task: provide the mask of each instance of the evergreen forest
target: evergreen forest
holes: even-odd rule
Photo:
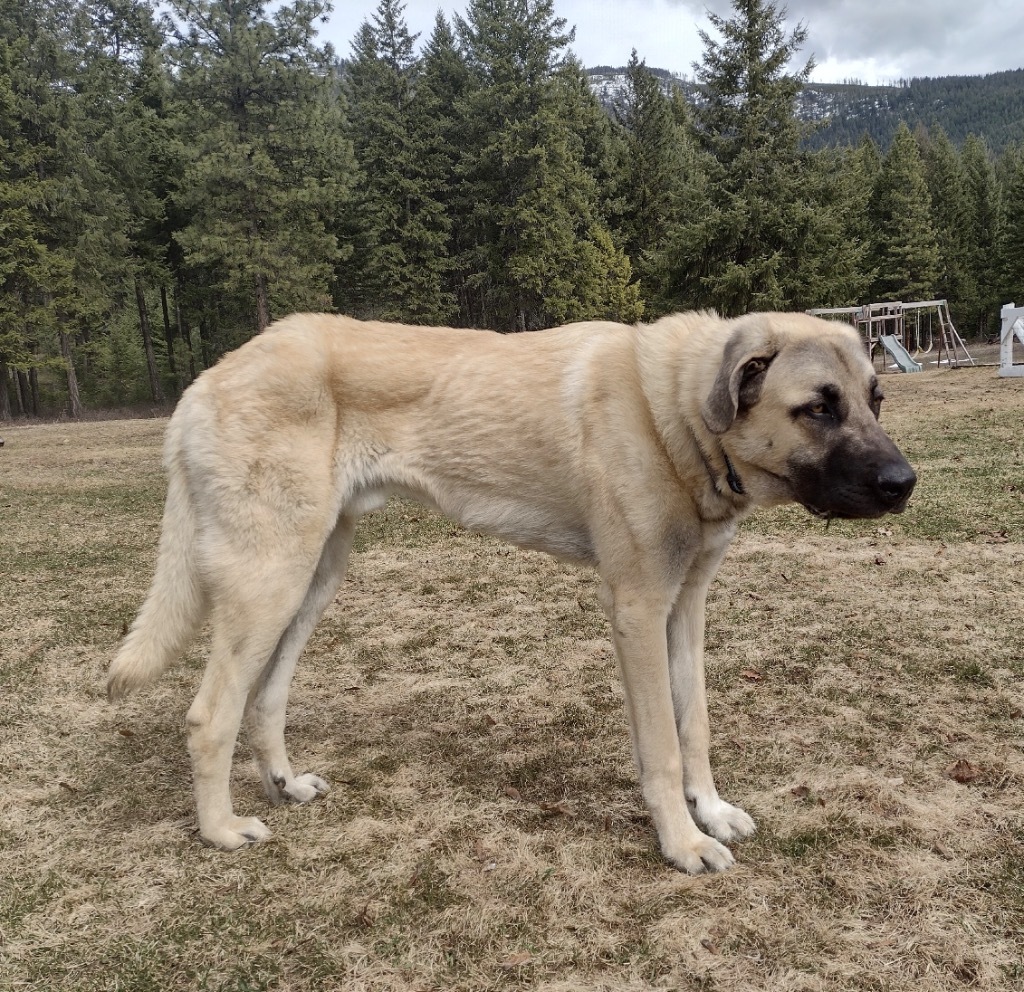
[[[410,34],[401,0],[381,0],[342,54],[318,40],[327,0],[0,0],[0,420],[171,403],[202,369],[291,311],[336,311],[362,318],[525,332],[580,319],[648,320],[678,309],[713,308],[722,313],[853,305],[875,300],[947,298],[961,335],[994,334],[1001,304],[1024,296],[1024,255],[1014,248],[1024,220],[1024,150],[1011,142],[995,152],[980,135],[903,121],[883,140],[849,128],[831,143],[818,142],[801,108],[814,62],[802,56],[805,29],[786,25],[784,8],[766,0],[733,0],[730,16],[713,15],[694,78],[701,99],[666,90],[634,51],[614,107],[601,107],[571,49],[574,33],[550,0],[466,0],[465,12],[449,21],[440,13],[426,38]]]

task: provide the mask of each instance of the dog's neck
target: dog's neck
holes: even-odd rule
[[[719,497],[728,498],[728,491],[737,496],[747,498],[748,494],[741,477],[723,445],[715,435],[702,431],[698,433],[692,425],[688,425],[689,431],[714,490]],[[701,434],[705,435],[702,440]]]
[[[699,461],[708,475],[709,487],[706,491],[706,510],[715,518],[722,514],[731,515],[748,509],[750,498],[746,486],[718,436],[708,431],[700,418],[700,409],[695,405],[680,417],[679,396],[699,394],[698,370],[681,361],[664,362],[665,349],[652,347],[650,342],[674,341],[677,355],[685,354],[685,344],[680,328],[672,324],[659,324],[645,325],[636,342],[636,354],[642,382],[657,435],[670,459],[677,468]],[[695,379],[687,389],[686,382],[691,378]]]

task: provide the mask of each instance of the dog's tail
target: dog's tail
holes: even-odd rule
[[[206,612],[206,600],[201,583],[197,559],[197,524],[180,447],[180,418],[174,418],[169,428],[165,460],[169,479],[155,574],[145,602],[122,643],[109,669],[107,688],[109,699],[116,700],[155,680],[182,655],[201,624]]]

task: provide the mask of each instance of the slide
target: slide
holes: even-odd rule
[[[894,335],[881,335],[879,340],[887,352],[892,356],[896,363],[903,372],[920,372],[923,368],[922,364],[915,361]]]

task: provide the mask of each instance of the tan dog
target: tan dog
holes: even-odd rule
[[[235,816],[228,786],[233,748],[244,716],[266,793],[273,802],[309,802],[328,788],[317,775],[294,775],[284,744],[286,698],[298,656],[342,580],[357,519],[395,493],[421,500],[469,528],[598,568],[624,684],[626,708],[642,789],[667,861],[688,872],[726,868],[734,859],[724,844],[754,832],[750,816],[719,798],[711,773],[703,653],[706,593],[740,520],[755,507],[797,501],[818,516],[869,517],[902,510],[916,481],[912,469],[877,423],[881,393],[858,336],[849,328],[799,314],[756,314],[730,321],[706,313],[675,315],[637,328],[597,321],[522,335],[367,323],[336,316],[296,315],[281,321],[204,373],[182,398],[168,426],[165,454],[169,485],[155,578],[144,605],[111,667],[108,690],[113,699],[155,678],[179,657],[209,611],[214,635],[204,678],[187,717],[200,835],[209,844],[229,850],[270,836],[260,820]]]

